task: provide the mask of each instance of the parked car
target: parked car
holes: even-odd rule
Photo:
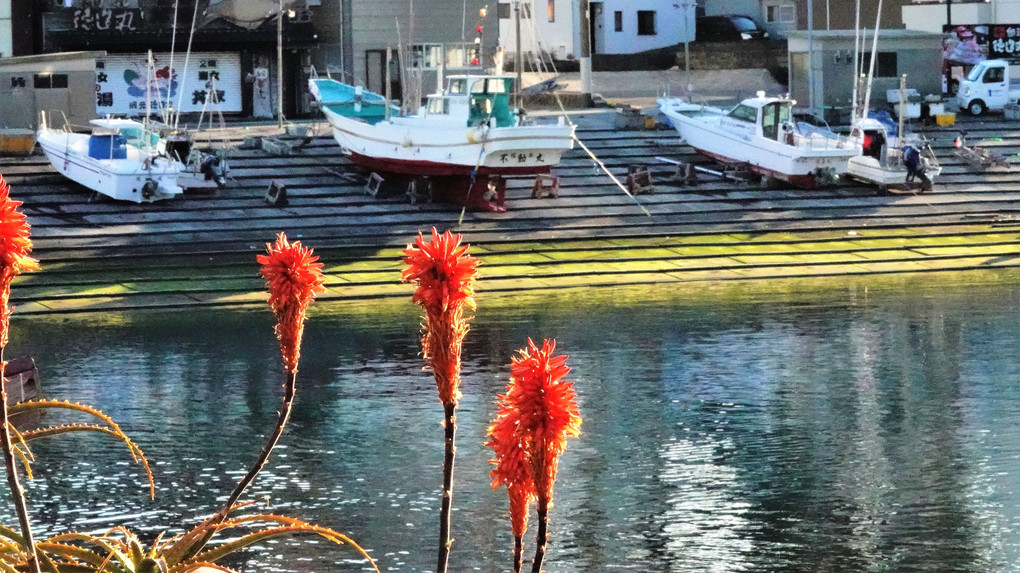
[[[731,14],[727,15],[704,16],[696,18],[696,41],[737,41],[766,39],[769,35],[755,20],[748,16]]]

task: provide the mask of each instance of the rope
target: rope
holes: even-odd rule
[[[600,161],[576,135],[572,137],[580,146],[598,165],[615,184],[628,196],[632,199],[635,203],[647,216],[651,217],[651,213],[649,211],[608,169],[601,160]]]

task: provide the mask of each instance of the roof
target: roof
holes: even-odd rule
[[[50,53],[4,58],[0,58],[0,69],[7,71],[32,72],[53,71],[57,72],[76,71],[94,71],[96,59],[100,59],[107,56],[107,52],[102,50],[84,51]]]

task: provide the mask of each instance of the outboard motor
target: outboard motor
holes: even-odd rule
[[[924,161],[920,154],[919,150],[913,146],[908,145],[903,148],[902,161],[907,170],[906,180],[911,183],[916,177],[920,180],[922,190],[927,190],[931,188],[931,180],[925,175],[926,166]]]
[[[202,159],[199,170],[204,176],[206,180],[213,180],[218,187],[222,188],[226,184],[225,167],[224,163],[216,154],[205,154]]]

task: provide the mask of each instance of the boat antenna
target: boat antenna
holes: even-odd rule
[[[879,33],[882,4],[882,0],[879,0],[876,18],[876,24],[874,32],[870,62],[865,97],[864,108],[862,114],[863,119],[868,117],[872,84],[877,57],[877,44]]]
[[[853,66],[852,70],[853,78],[852,110],[851,125],[856,123],[858,115],[858,103],[859,82],[860,78],[858,72],[860,53],[861,30],[860,25],[860,0],[857,0],[856,5],[855,42]]]
[[[182,106],[183,106],[183,99],[188,68],[194,33],[196,27],[199,2],[196,1],[191,26],[183,71],[181,77],[181,82],[178,103],[177,111],[174,122],[174,129],[177,129]]]
[[[171,30],[171,48],[169,64],[169,70],[167,84],[167,92],[166,109],[163,115],[163,123],[170,124],[169,110],[172,103],[172,98],[173,68],[178,15],[179,0],[175,0],[174,5],[174,11],[173,24]],[[196,0],[196,8],[198,3]]]

